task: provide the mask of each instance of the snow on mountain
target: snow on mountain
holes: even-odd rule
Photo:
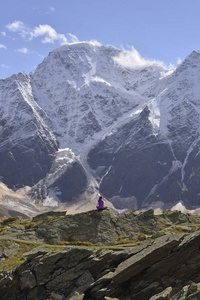
[[[33,95],[36,102],[45,112],[46,123],[57,138],[60,148],[64,149],[69,147],[75,156],[74,160],[80,162],[86,174],[89,185],[98,188],[98,183],[91,173],[87,163],[87,155],[90,149],[100,140],[114,131],[137,113],[142,110],[153,93],[160,88],[157,87],[161,74],[167,72],[160,64],[145,62],[135,67],[129,66],[125,68],[122,62],[122,51],[116,49],[112,47],[105,47],[88,43],[77,43],[79,44],[64,45],[51,52],[41,65],[31,74]]]
[[[96,133],[104,131],[125,113],[146,102],[150,94],[146,95],[146,89],[153,90],[156,85],[160,75],[161,67],[151,66],[146,69],[146,73],[144,69],[126,69],[114,60],[120,55],[120,51],[112,47],[107,47],[99,46],[88,43],[76,43],[78,44],[64,45],[53,51],[49,55],[44,61],[32,74],[32,86],[34,98],[38,104],[46,113],[52,128],[57,136],[61,148],[78,146],[81,142],[81,147],[87,147],[87,144]]]
[[[199,122],[200,120],[199,115],[200,111],[199,107],[200,103],[200,89],[199,85],[200,75],[200,51],[193,51],[177,68],[168,79],[166,87],[159,96],[152,100],[149,106],[151,114],[152,123],[157,125],[157,132],[158,132],[165,136],[169,143],[174,157],[174,163],[176,164],[177,168],[181,170],[181,178],[180,182],[183,189],[188,189],[185,182],[186,172],[188,171],[184,170],[188,167],[188,161],[195,150],[198,156],[198,151],[194,149],[198,147],[200,140],[199,134],[200,132]]]
[[[197,184],[193,180],[199,176],[198,165],[199,127],[199,115],[198,111],[199,99],[199,84],[198,86],[200,59],[198,50],[194,52],[188,56],[176,70],[167,76],[161,77],[156,96],[146,102],[148,108],[146,114],[140,116],[138,123],[133,125],[134,129],[129,129],[129,141],[123,144],[120,148],[122,151],[115,154],[110,161],[109,171],[102,176],[100,190],[105,193],[107,197],[115,199],[117,195],[121,198],[125,196],[129,197],[133,195],[145,205],[150,201],[161,200],[165,202],[177,202],[183,193],[187,205],[198,205],[199,193]],[[97,168],[99,159],[97,147],[102,151],[107,152],[107,145],[112,144],[113,139],[117,139],[117,133],[114,138],[107,139],[106,143],[100,143],[93,151],[89,153],[90,160],[90,164],[94,169]],[[133,150],[129,154],[126,144]],[[126,136],[127,128],[121,136]],[[113,181],[115,182],[113,192],[112,191]],[[144,118],[148,113],[148,119],[144,120]],[[128,165],[133,168],[132,170],[128,169]],[[123,177],[127,179],[123,183]],[[117,185],[121,188],[117,191]],[[139,162],[135,161],[135,156]],[[157,158],[154,157],[157,152]],[[125,189],[123,193],[123,186]]]
[[[199,152],[200,140],[199,136],[200,90],[199,84],[200,74],[200,51],[193,51],[176,69],[169,71],[158,62],[144,60],[134,49],[132,52],[119,50],[113,47],[105,47],[96,43],[81,42],[63,45],[51,52],[31,75],[21,73],[0,81],[0,137],[1,145],[0,174],[4,183],[10,187],[27,185],[32,186],[29,194],[35,202],[54,206],[86,203],[91,198],[90,206],[95,207],[95,196],[99,191],[118,209],[144,206],[155,201],[175,203],[181,198],[190,206],[199,204],[199,190],[196,183],[200,177],[199,166]]]
[[[0,175],[3,176],[3,182],[7,184],[10,187],[16,186],[20,187],[24,185],[33,185],[48,172],[53,159],[53,155],[57,149],[57,142],[43,121],[41,110],[37,105],[33,98],[29,75],[22,73],[7,78],[0,81],[0,155]]]

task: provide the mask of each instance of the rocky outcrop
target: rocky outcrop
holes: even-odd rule
[[[36,236],[46,242],[53,244],[64,241],[75,242],[88,242],[101,245],[111,245],[130,241],[135,242],[146,239],[149,237],[157,237],[169,232],[191,232],[194,228],[198,228],[199,217],[197,216],[186,215],[176,211],[174,212],[168,211],[160,215],[156,216],[151,208],[150,210],[137,214],[132,213],[116,216],[111,210],[99,211],[91,211],[74,215],[67,215],[60,218],[49,218],[47,214],[39,216],[33,218],[33,222],[35,222],[35,230]],[[179,227],[180,224],[183,227]],[[194,227],[191,226],[192,223]]]
[[[73,243],[75,244],[80,242],[101,245],[112,245],[122,243],[136,243],[149,238],[156,238],[171,233],[189,233],[199,228],[200,217],[182,213],[178,211],[167,211],[160,215],[154,215],[153,209],[149,210],[138,214],[131,213],[127,213],[123,215],[116,216],[111,210],[99,211],[95,210],[84,213],[69,215],[65,212],[48,212],[37,216],[30,220],[25,221],[25,226],[22,231],[15,224],[8,223],[10,227],[5,228],[2,233],[4,236],[8,235],[12,235],[13,238],[27,239],[31,231],[31,238],[36,240],[54,245],[61,243]]]
[[[185,294],[189,295],[189,286],[186,291],[184,287],[188,284],[191,285],[191,281],[200,282],[200,276],[199,268],[200,260],[200,230],[192,234],[187,235],[179,234],[159,238],[154,241],[146,241],[138,246],[133,246],[108,249],[95,249],[71,247],[60,252],[53,252],[49,253],[41,252],[31,255],[27,259],[21,266],[17,267],[13,273],[1,274],[0,296],[5,300],[18,299],[16,298],[33,300],[32,299],[44,300],[50,298],[52,291],[66,299],[73,299],[73,296],[78,293],[84,295],[83,299],[106,299],[105,297],[115,298],[124,300],[127,299],[179,299],[182,287]],[[196,288],[195,293],[199,293],[199,289]],[[191,299],[186,297],[181,299]]]
[[[0,273],[0,298],[6,300],[13,300],[17,299],[26,300],[43,300],[50,299],[55,300],[102,299],[136,300],[177,299],[196,299],[191,297],[199,294],[200,273],[199,269],[200,259],[200,217],[181,213],[177,211],[167,211],[161,215],[155,216],[152,209],[137,215],[131,213],[119,216],[115,216],[111,211],[95,211],[74,215],[66,215],[66,212],[49,212],[35,217],[31,220],[23,220],[19,218],[10,218],[1,220],[0,233],[0,265],[2,269]],[[15,266],[13,270],[9,272],[10,266]]]

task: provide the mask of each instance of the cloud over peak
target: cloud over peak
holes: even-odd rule
[[[67,39],[64,34],[60,34],[56,32],[56,30],[49,25],[46,24],[37,26],[33,28],[31,28],[27,25],[21,21],[14,21],[14,22],[7,25],[6,26],[7,29],[12,32],[18,33],[23,39],[32,40],[33,38],[42,37],[42,43],[46,44],[47,43],[53,43],[57,41],[61,44],[67,43]]]
[[[39,26],[34,28],[30,33],[30,39],[34,38],[35,37],[44,36],[43,40],[42,38],[42,43],[54,43],[56,40],[60,42],[61,44],[66,43],[67,43],[67,39],[64,34],[61,34],[57,33],[55,29],[54,29],[49,25],[39,25]]]
[[[133,69],[141,68],[151,66],[156,64],[161,66],[164,67],[164,65],[162,62],[154,60],[149,60],[142,57],[141,56],[137,50],[133,47],[132,46],[131,51],[126,50],[122,50],[122,51],[119,55],[114,58],[114,61],[118,64],[126,68]]]

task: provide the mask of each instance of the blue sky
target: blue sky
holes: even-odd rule
[[[175,66],[194,50],[200,50],[200,36],[199,32],[200,24],[200,0],[0,0],[0,78],[4,78],[21,71],[30,72],[34,70],[37,66],[48,54],[52,50],[66,42],[85,41],[95,40],[104,45],[111,45],[121,49],[125,49],[129,50],[133,47],[145,58],[162,61],[167,67],[171,64]]]

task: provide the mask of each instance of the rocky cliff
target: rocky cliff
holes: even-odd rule
[[[0,278],[0,299],[9,300],[19,299],[23,300],[70,299],[118,299],[122,300],[135,299],[151,300],[162,299],[198,299],[200,295],[200,273],[199,269],[200,259],[200,217],[178,212],[167,211],[161,215],[155,216],[152,210],[137,215],[130,213],[116,217],[111,211],[93,211],[76,215],[68,215],[64,212],[55,213],[51,212],[26,220],[15,218],[2,219],[0,225],[1,232],[0,237],[0,267],[1,271]]]

